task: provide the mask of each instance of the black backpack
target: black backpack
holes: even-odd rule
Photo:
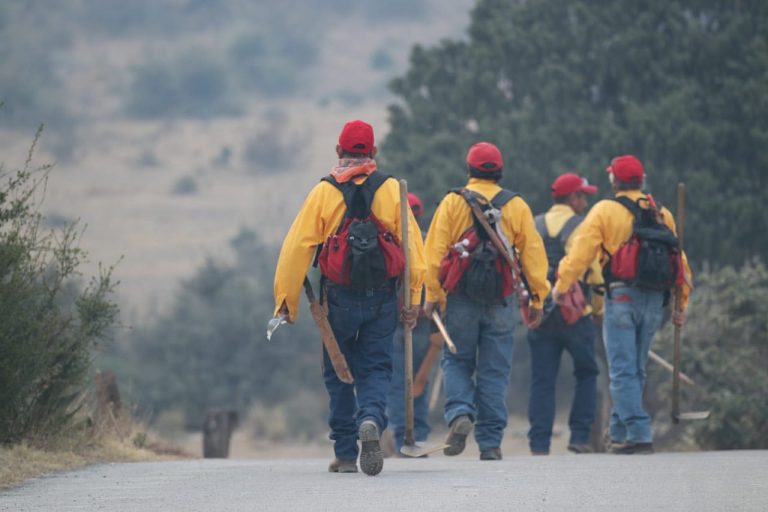
[[[539,214],[534,219],[536,228],[542,238],[544,245],[548,261],[548,267],[547,278],[553,285],[556,281],[555,277],[560,260],[567,254],[565,248],[568,239],[585,217],[578,215],[574,215],[567,220],[563,225],[559,233],[553,237],[549,236],[545,218],[545,214]]]
[[[371,208],[374,196],[378,189],[390,176],[374,171],[364,182],[358,185],[353,182],[338,183],[333,177],[327,176],[321,179],[330,183],[343,193],[346,210],[337,232],[328,239],[319,253],[318,259],[323,275],[335,283],[349,286],[356,290],[365,290],[380,287],[389,279],[397,277],[404,267],[404,256],[397,240],[371,212]]]
[[[478,243],[470,253],[470,262],[458,285],[458,290],[470,299],[487,304],[497,304],[504,303],[505,296],[511,293],[511,273],[505,260],[491,241],[485,230],[473,214],[473,225],[461,236],[461,240],[468,239],[470,232],[474,232],[478,239]],[[504,189],[500,190],[489,202],[477,194],[467,189],[454,189],[450,192],[461,194],[466,200],[465,193],[474,194],[481,199],[478,203],[484,213],[492,208],[500,210],[512,199],[520,194]],[[495,229],[495,222],[488,220],[491,227]]]
[[[567,240],[584,219],[583,215],[574,215],[565,222],[556,236],[550,238],[545,219],[545,214],[539,214],[534,219],[536,228],[543,241],[548,262],[547,278],[554,287],[556,280],[556,276],[559,263],[566,254],[566,248]],[[544,316],[547,320],[553,312],[559,312],[559,308],[555,306],[550,293],[544,301]],[[585,299],[588,303],[591,296],[591,288],[580,280],[579,284]],[[558,313],[557,315],[562,321],[562,316]]]
[[[682,260],[678,245],[678,239],[669,227],[660,220],[657,208],[643,208],[636,202],[626,197],[611,198],[627,208],[634,216],[632,235],[610,258],[604,268],[605,282],[622,281],[639,288],[668,292],[674,287],[682,284],[684,278]]]

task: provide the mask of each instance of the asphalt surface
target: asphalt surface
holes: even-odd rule
[[[386,459],[383,473],[375,477],[358,474],[327,474],[327,460],[316,459],[268,460],[202,460],[102,465],[34,480],[14,489],[0,493],[0,510],[5,511],[284,511],[444,511],[599,511],[606,510],[623,512],[656,510],[685,511],[768,511],[768,451],[658,454],[651,456],[577,455],[542,457],[512,457],[502,461],[482,462],[468,458]]]

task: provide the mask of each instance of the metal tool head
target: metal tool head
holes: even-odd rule
[[[271,319],[270,319],[267,326],[266,337],[268,341],[270,340],[272,335],[277,329],[279,327],[287,322],[285,314],[281,314]]]
[[[672,418],[675,424],[681,421],[689,421],[704,420],[709,418],[711,411],[707,410],[707,411],[686,412],[675,414],[673,412]]]
[[[400,449],[400,453],[408,457],[417,458],[422,457],[435,452],[441,451],[448,446],[448,444],[428,447],[418,441],[413,444],[404,444]]]

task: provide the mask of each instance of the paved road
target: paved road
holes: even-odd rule
[[[326,461],[321,459],[265,460],[206,460],[102,465],[36,480],[0,494],[0,511],[208,511],[367,511],[507,511],[641,511],[658,510],[685,511],[768,511],[768,451],[744,451],[626,456],[599,455],[538,457],[513,457],[500,462],[482,462],[470,459],[450,459],[440,456],[424,460],[386,459],[384,472],[375,478],[359,474],[326,474]]]

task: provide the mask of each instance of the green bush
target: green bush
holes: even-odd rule
[[[729,267],[716,271],[706,271],[696,276],[694,292],[689,310],[689,317],[683,333],[681,368],[698,382],[696,389],[682,385],[681,409],[688,410],[709,408],[712,412],[710,419],[689,424],[685,432],[703,449],[768,449],[768,369],[768,271],[763,262],[755,259],[736,269]],[[673,331],[671,325],[662,330],[656,342],[660,352],[671,359],[673,343]],[[670,380],[665,373],[663,384],[658,386],[658,391],[665,399],[671,390]],[[662,409],[662,419],[666,418],[669,409]]]
[[[0,442],[9,443],[25,440],[42,443],[49,435],[57,432],[71,421],[91,362],[91,349],[108,334],[117,314],[117,307],[108,299],[115,285],[110,270],[103,272],[82,289],[78,284],[78,268],[87,255],[75,245],[80,233],[73,224],[59,231],[46,231],[42,225],[42,216],[38,211],[40,194],[45,184],[50,166],[30,170],[31,150],[30,157],[22,170],[8,171],[0,164],[0,314]]]
[[[184,412],[186,429],[199,429],[208,409],[236,409],[242,418],[251,405],[258,402],[267,408],[291,400],[302,390],[311,392],[320,403],[325,403],[321,374],[321,342],[308,313],[305,309],[296,325],[282,327],[268,343],[265,338],[266,325],[273,312],[272,284],[276,251],[264,245],[252,231],[244,230],[230,243],[237,259],[231,264],[208,260],[194,275],[180,284],[178,293],[169,311],[131,332],[126,339],[114,344],[105,355],[104,365],[115,369],[125,383],[128,397],[139,404],[139,413],[154,418],[169,410],[179,409]],[[297,427],[300,434],[306,434],[309,427]]]

